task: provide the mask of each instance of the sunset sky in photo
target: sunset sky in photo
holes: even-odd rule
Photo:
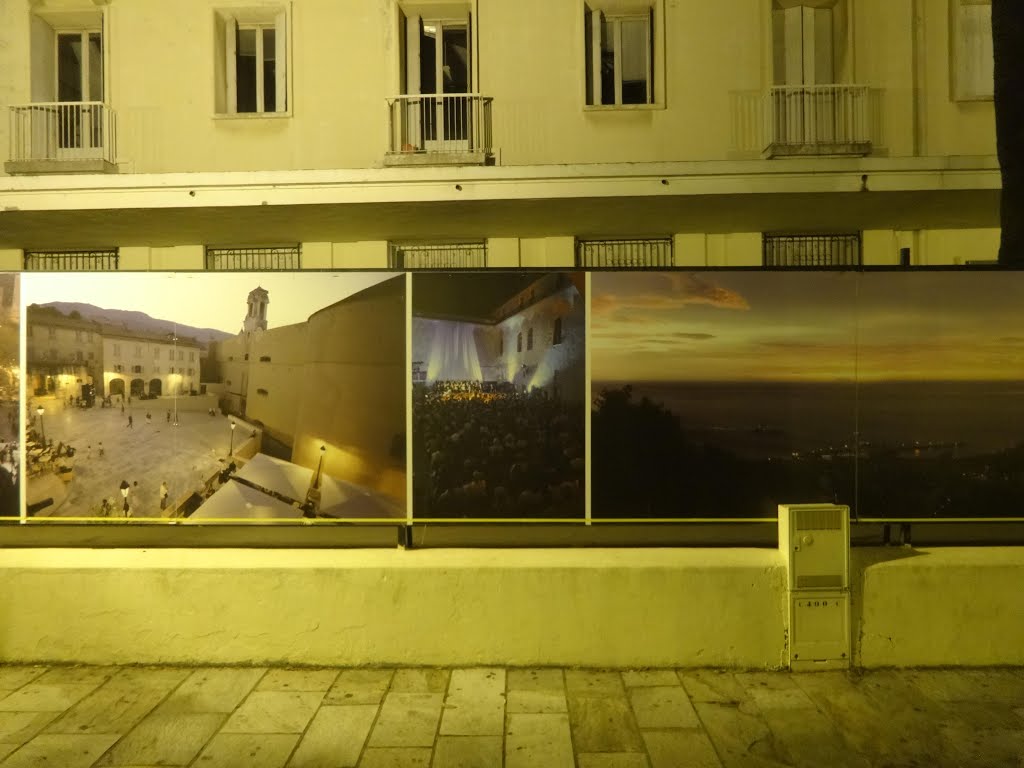
[[[713,272],[601,272],[592,274],[591,365],[593,381],[789,381],[988,380],[1024,379],[1024,272],[923,272],[913,273]]]

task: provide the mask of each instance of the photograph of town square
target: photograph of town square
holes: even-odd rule
[[[414,517],[451,518],[582,518],[585,514],[585,275],[581,273],[503,273],[418,273],[412,279],[413,477]]]
[[[1024,335],[1024,273],[1005,271],[924,271],[851,273],[815,272],[594,273],[592,280],[592,514],[621,517],[753,517],[774,515],[778,503],[831,502],[848,504],[859,517],[978,517],[1019,515],[1024,507]]]
[[[19,348],[19,275],[10,273],[0,273],[0,518],[19,515],[20,452],[19,445],[20,433],[19,410],[20,371]]]
[[[405,516],[406,475],[405,276],[382,273],[140,273],[132,274],[35,274],[23,277],[22,292],[26,310],[26,514],[33,517],[220,519],[295,518],[364,519]]]
[[[746,272],[602,272],[592,274],[591,339],[592,418],[591,423],[592,515],[617,518],[772,517],[779,503],[854,502],[856,289],[854,273]]]

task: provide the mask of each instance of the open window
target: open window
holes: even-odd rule
[[[289,110],[288,79],[288,11],[286,6],[270,6],[265,8],[220,9],[215,12],[215,72],[217,84],[215,109],[218,114],[262,114],[285,113]]]
[[[658,30],[661,15],[659,3],[612,2],[608,0],[593,0],[584,5],[584,41],[585,103],[590,106],[620,107],[635,105],[652,105],[661,101],[659,94],[661,87],[659,73],[662,69]]]

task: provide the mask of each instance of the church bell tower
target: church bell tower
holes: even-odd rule
[[[267,307],[269,303],[269,296],[267,291],[261,287],[257,287],[248,294],[247,301],[247,313],[242,328],[243,332],[251,332],[257,330],[267,330]]]

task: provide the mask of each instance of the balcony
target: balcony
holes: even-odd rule
[[[763,156],[768,158],[794,156],[861,156],[869,154],[872,146],[870,128],[869,90],[866,86],[852,85],[814,85],[772,87],[766,97],[765,114],[767,133]]]
[[[397,96],[388,100],[389,118],[389,147],[384,161],[386,166],[407,165],[485,165],[492,161],[491,132],[491,104],[494,99],[476,94],[417,94]]]
[[[10,107],[10,158],[5,164],[5,172],[12,174],[78,173],[104,173],[117,171],[116,128],[116,114],[109,106],[101,102],[42,102]]]

